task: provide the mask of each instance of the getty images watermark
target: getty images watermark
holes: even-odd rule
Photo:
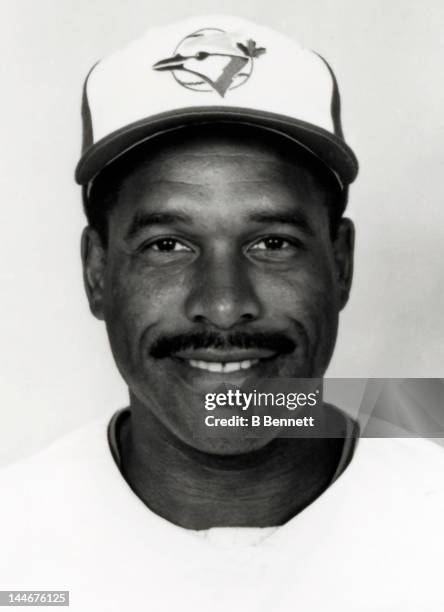
[[[318,379],[258,379],[248,381],[240,388],[233,385],[223,385],[200,396],[199,402],[203,409],[198,415],[198,420],[195,437],[225,438],[232,435],[257,438],[264,436],[268,438],[272,430],[278,429],[280,437],[298,437],[301,430],[313,430],[317,429],[319,408],[322,404],[322,381]]]
[[[419,437],[441,439],[444,445],[444,379],[291,379],[281,378],[249,381],[240,388],[230,385],[221,386],[200,396],[198,400],[203,409],[197,415],[196,437],[227,438],[234,434],[244,437],[270,437],[271,432],[276,437],[345,437],[349,434],[340,415],[342,411],[353,417],[359,427],[360,436],[369,438],[408,437]]]
[[[218,408],[236,408],[244,412],[250,410],[259,411],[264,408],[270,409],[283,408],[292,411],[304,407],[313,407],[317,405],[320,394],[320,389],[307,393],[300,392],[278,393],[257,391],[245,392],[238,389],[229,389],[223,392],[205,394],[205,409],[210,412]],[[241,427],[276,426],[313,427],[315,423],[315,416],[291,417],[281,417],[266,413],[262,414],[241,415],[235,414],[228,417],[217,416],[213,414],[205,416],[205,425],[209,427],[224,427],[237,426]]]

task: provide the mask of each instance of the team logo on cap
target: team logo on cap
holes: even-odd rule
[[[253,39],[239,40],[239,37],[219,29],[207,28],[197,31],[185,37],[176,48],[172,56],[161,60],[153,65],[153,69],[159,71],[170,71],[178,83],[188,89],[201,92],[208,92],[215,91],[223,98],[228,90],[243,86],[252,75],[254,60],[267,52],[265,48],[257,46]]]

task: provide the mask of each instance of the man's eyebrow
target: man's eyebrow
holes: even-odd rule
[[[283,224],[291,225],[296,227],[311,237],[315,237],[315,232],[306,215],[302,211],[282,212],[275,211],[277,212],[269,211],[271,212],[253,213],[249,216],[249,220],[256,223]]]
[[[158,225],[170,225],[176,223],[191,223],[191,219],[189,216],[177,211],[171,212],[144,212],[138,211],[132,220],[127,231],[125,239],[128,240],[132,239],[137,233],[143,229]]]

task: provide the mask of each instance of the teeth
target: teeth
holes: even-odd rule
[[[193,367],[204,370],[212,372],[225,373],[229,373],[241,370],[247,369],[258,363],[259,359],[255,359],[251,360],[245,360],[237,362],[212,362],[200,360],[189,360],[189,364]]]

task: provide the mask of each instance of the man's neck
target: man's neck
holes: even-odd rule
[[[131,405],[131,418],[126,419],[117,433],[122,473],[134,491],[150,509],[174,524],[190,529],[198,530],[226,526],[269,527],[283,524],[315,500],[330,484],[338,466],[344,445],[344,439],[276,439],[260,450],[236,456],[215,456],[193,449],[176,438],[145,408],[139,405]]]

